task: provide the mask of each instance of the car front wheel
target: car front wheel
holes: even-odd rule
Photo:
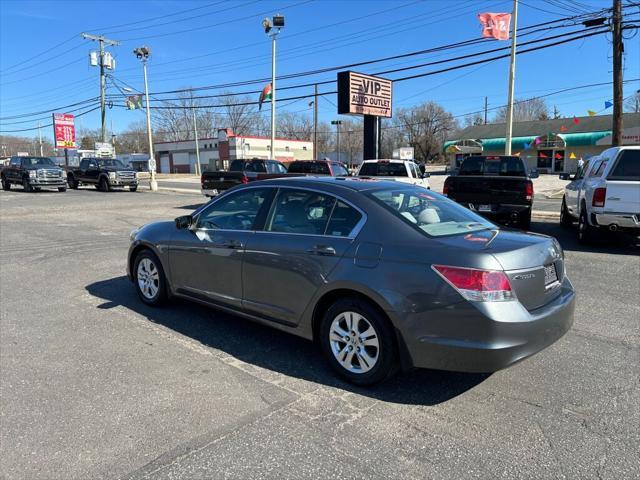
[[[581,210],[578,222],[578,241],[583,244],[588,244],[593,242],[595,238],[595,228],[589,225],[587,217],[586,209],[584,206]]]
[[[573,223],[573,221],[567,207],[565,198],[563,198],[560,215],[560,222],[561,226],[566,227],[571,227]]]
[[[397,355],[394,335],[387,319],[375,308],[367,302],[356,298],[345,298],[337,301],[325,312],[320,329],[320,341],[323,352],[332,368],[341,376],[352,383],[362,386],[376,384],[390,377],[397,370]]]
[[[156,306],[162,304],[166,299],[166,280],[162,266],[159,260],[155,254],[149,250],[144,250],[138,254],[134,263],[134,280],[137,292],[142,301],[149,305]]]
[[[25,192],[31,192],[34,190],[29,181],[26,177],[23,181],[23,187]]]
[[[110,187],[109,182],[106,177],[101,177],[99,181],[98,188],[100,191],[104,192],[108,192],[110,191]]]
[[[11,187],[11,184],[6,178],[2,177],[1,181],[2,185],[2,189],[6,191],[9,191]]]

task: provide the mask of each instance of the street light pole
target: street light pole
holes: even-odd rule
[[[514,96],[515,76],[516,46],[517,23],[518,5],[518,0],[513,0],[512,31],[512,39],[509,74],[509,88],[508,95],[506,136],[505,149],[505,155],[511,155],[512,151],[512,145],[513,109]]]
[[[284,16],[277,14],[270,19],[266,18],[263,20],[262,25],[267,35],[271,37],[272,41],[272,59],[271,92],[271,137],[270,142],[271,154],[271,158],[275,160],[275,145],[276,123],[276,38],[280,31],[284,26]]]
[[[334,120],[330,122],[332,125],[336,125],[337,142],[336,151],[336,155],[337,157],[336,159],[339,163],[340,159],[340,126],[343,122],[340,120]]]
[[[158,187],[155,175],[156,169],[153,148],[153,143],[151,125],[149,95],[147,71],[147,61],[150,55],[150,49],[145,46],[134,49],[133,53],[142,61],[143,68],[145,95],[147,129],[149,155],[150,171],[150,182],[149,186],[151,191],[157,191]]]
[[[200,154],[198,133],[197,122],[197,118],[195,106],[193,102],[193,89],[191,92],[191,101],[192,113],[194,128],[195,147],[196,151],[196,157],[195,174],[199,176],[200,174]]]

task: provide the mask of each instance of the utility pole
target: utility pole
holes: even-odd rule
[[[107,143],[106,124],[105,93],[106,87],[105,64],[104,60],[105,56],[104,44],[115,46],[120,45],[119,41],[108,39],[101,35],[93,35],[85,33],[81,33],[82,38],[99,42],[99,57],[100,79],[100,96],[101,118],[101,132],[102,142]]]
[[[336,153],[337,157],[336,159],[339,163],[340,159],[340,126],[343,122],[340,120],[334,120],[330,122],[332,123],[331,124],[336,126],[337,142]]]
[[[144,46],[134,49],[133,54],[142,62],[143,68],[145,95],[147,130],[149,157],[150,182],[149,186],[151,191],[157,191],[158,187],[157,182],[155,177],[156,169],[153,146],[150,111],[149,94],[147,72],[147,62],[151,51],[149,47]]]
[[[313,144],[313,159],[318,159],[317,144],[317,140],[318,118],[318,86],[316,83],[314,86],[314,121]]]
[[[41,126],[39,121],[38,124],[38,130],[40,155],[42,158],[43,154],[43,147],[41,131]]]
[[[485,96],[484,109],[484,122],[485,126],[487,124],[488,106],[488,98],[489,97]]]
[[[513,117],[513,105],[514,97],[515,75],[516,45],[518,4],[518,0],[514,0],[513,3],[512,26],[512,40],[510,61],[509,78],[508,104],[507,109],[506,130],[505,155],[511,155],[512,151],[511,145],[512,141]]]
[[[196,152],[196,157],[195,174],[199,176],[200,174],[200,156],[199,143],[197,123],[197,118],[195,105],[193,103],[193,90],[191,90],[191,105],[193,121],[194,129],[195,146]]]
[[[622,116],[623,108],[623,74],[622,59],[623,53],[622,24],[622,15],[621,0],[613,0],[613,90],[614,92],[613,105],[612,146],[618,146],[622,145],[622,140],[623,120]]]

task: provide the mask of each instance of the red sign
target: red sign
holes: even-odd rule
[[[74,115],[70,114],[63,114],[53,113],[53,122],[55,142],[55,148],[76,148],[75,137]]]

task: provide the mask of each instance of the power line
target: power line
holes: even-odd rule
[[[11,130],[0,130],[0,133],[13,133],[31,131],[37,130],[40,128],[46,128],[52,126],[53,126],[53,122],[48,124],[39,126],[40,127],[29,128],[25,129]],[[87,114],[97,110],[101,107],[99,105],[91,109],[80,113],[75,115],[76,118]]]

